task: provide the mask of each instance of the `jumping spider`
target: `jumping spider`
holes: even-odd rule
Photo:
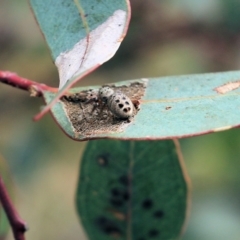
[[[109,112],[117,119],[130,121],[130,120],[139,109],[139,103],[138,99],[137,101],[132,100],[122,92],[119,90],[115,90],[112,88],[108,86],[104,86],[97,90],[89,90],[89,91],[84,93],[84,94],[79,93],[77,96],[77,99],[68,97],[69,100],[74,101],[72,100],[77,101],[80,103],[80,107],[84,110],[82,106],[82,102],[84,104],[90,104],[90,102],[93,106],[92,110],[90,112],[92,115],[96,110],[98,116],[102,117],[103,113],[104,108],[105,109]],[[87,119],[86,116],[85,119]]]

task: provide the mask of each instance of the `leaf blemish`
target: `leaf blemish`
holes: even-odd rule
[[[226,93],[234,90],[240,87],[240,80],[237,81],[231,82],[230,82],[215,88],[214,89],[217,93],[221,94],[225,94]]]
[[[128,201],[130,198],[130,196],[128,192],[127,191],[123,193],[123,200]]]
[[[116,209],[113,209],[109,210],[117,220],[124,221],[126,220],[126,215],[123,213],[119,211],[114,210]]]
[[[145,199],[142,203],[142,207],[147,210],[152,208],[153,206],[153,201],[150,199]]]
[[[151,238],[159,236],[159,231],[155,229],[153,229],[148,232],[149,237],[151,237]]]
[[[122,235],[121,231],[117,225],[116,227],[116,224],[112,221],[108,219],[105,217],[102,216],[96,219],[96,225],[105,233],[109,235],[111,235],[115,237],[118,237]]]
[[[164,212],[162,210],[158,210],[154,212],[153,216],[156,218],[160,218],[164,217]]]
[[[120,205],[124,204],[123,203],[122,201],[128,201],[130,197],[128,191],[121,190],[117,188],[113,188],[112,190],[111,188],[111,203],[112,203],[116,206],[114,207],[118,207],[115,205],[119,203],[119,201],[121,202]]]
[[[127,175],[123,175],[119,177],[119,181],[122,185],[127,186],[129,185],[129,180]]]
[[[116,197],[120,196],[121,193],[120,193],[119,189],[115,188],[111,189],[111,192],[112,196]]]
[[[103,155],[99,155],[97,158],[97,161],[100,166],[107,166],[109,162],[110,157],[109,154],[101,154]]]
[[[110,204],[114,207],[118,208],[123,206],[124,202],[120,199],[117,199],[113,198],[111,199],[110,200]]]

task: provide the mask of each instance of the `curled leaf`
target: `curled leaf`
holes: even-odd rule
[[[40,28],[50,49],[54,62],[58,69],[60,82],[59,86],[61,90],[55,98],[60,98],[63,93],[75,83],[94,70],[113,56],[119,47],[126,33],[130,18],[130,8],[129,1],[125,0],[113,1],[109,0],[105,1],[91,0],[66,0],[62,1],[54,0],[30,0],[30,3]],[[49,110],[56,101],[55,99],[35,119],[39,118]]]
[[[94,106],[93,102],[86,104],[86,99],[74,102],[61,99],[52,109],[52,113],[57,122],[67,135],[76,140],[81,140],[101,138],[130,139],[141,140],[148,139],[152,140],[174,138],[180,138],[220,131],[240,126],[239,114],[240,110],[240,88],[234,88],[224,93],[219,93],[216,89],[222,86],[228,87],[229,83],[239,82],[240,76],[240,71],[231,72],[216,73],[181,76],[176,76],[127,81],[116,84],[111,84],[111,86],[121,90],[129,96],[132,101],[137,100],[137,104],[140,109],[129,122],[124,120],[114,118],[110,111],[106,112],[107,117],[103,119],[98,108],[95,111],[91,112]],[[67,95],[72,97],[85,93],[90,89],[98,90],[100,86],[99,86],[72,89]],[[55,94],[44,91],[44,97],[47,103],[54,99]],[[135,87],[132,93],[126,91],[135,85]],[[136,98],[133,92],[139,92]]]

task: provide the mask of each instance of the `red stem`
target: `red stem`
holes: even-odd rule
[[[23,78],[14,73],[6,71],[0,71],[0,82],[22,89],[30,92],[31,96],[42,96],[42,92],[45,90],[53,92],[57,92],[58,90],[57,88],[53,88],[41,83],[35,82],[25,78]]]
[[[2,179],[0,175],[0,200],[5,211],[9,221],[12,228],[13,233],[15,240],[23,240],[25,239],[24,234],[27,229],[26,227],[26,223],[21,219],[12,202],[9,196],[5,187]]]

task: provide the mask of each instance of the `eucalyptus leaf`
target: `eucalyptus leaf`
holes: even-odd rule
[[[77,208],[82,223],[87,233],[90,240],[108,240],[113,239],[126,240],[157,239],[165,240],[176,239],[182,233],[187,215],[189,204],[189,193],[187,185],[187,177],[179,151],[171,140],[161,141],[123,141],[99,140],[89,142],[82,159],[76,199]]]
[[[110,85],[117,90],[121,90],[133,100],[138,100],[140,109],[130,121],[118,120],[111,116],[111,111],[106,112],[109,116],[104,119],[101,115],[98,108],[91,112],[94,107],[94,103],[89,103],[84,105],[84,99],[80,99],[75,101],[59,101],[52,109],[52,114],[60,126],[67,135],[76,140],[81,140],[101,138],[129,139],[140,140],[148,139],[152,140],[161,139],[181,138],[186,137],[220,131],[240,126],[240,71],[227,72],[166,77],[143,79],[139,79],[121,82]],[[88,89],[98,90],[100,86],[76,88],[72,89],[68,94],[73,99],[83,93]],[[46,103],[50,103],[56,94],[45,91],[44,96]]]
[[[60,90],[55,99],[60,97],[68,88],[85,76],[110,59],[115,54],[126,34],[130,19],[130,5],[128,0],[106,0],[104,1],[94,0],[30,0],[30,4],[38,24],[44,36],[51,53],[54,62],[58,69],[60,82],[59,85]],[[40,116],[47,112],[56,100],[55,100],[40,113]]]

